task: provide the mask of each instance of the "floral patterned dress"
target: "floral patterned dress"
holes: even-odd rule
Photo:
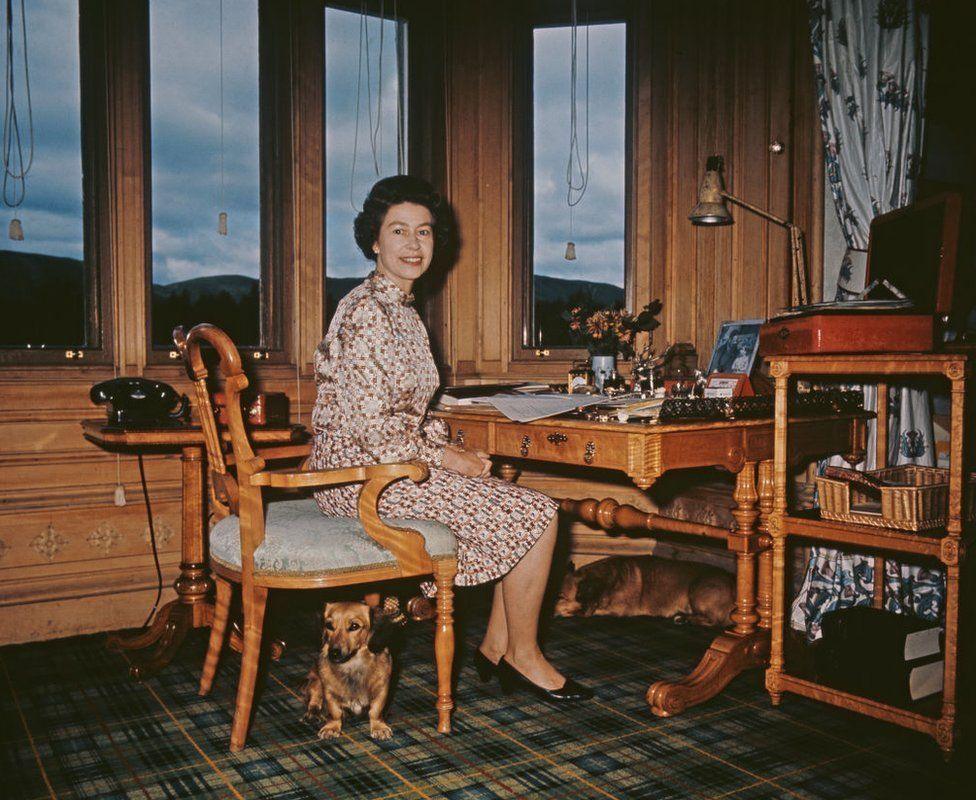
[[[498,579],[512,569],[543,533],[558,509],[555,501],[541,493],[494,478],[473,478],[442,468],[443,449],[448,442],[446,424],[427,415],[428,406],[439,382],[425,328],[412,304],[413,299],[388,278],[375,271],[340,302],[328,332],[314,355],[317,395],[312,420],[314,438],[310,466],[317,469],[421,460],[430,466],[430,477],[419,485],[407,480],[395,482],[381,495],[379,509],[382,516],[432,519],[448,525],[458,539],[458,571],[455,582],[462,587]],[[359,484],[320,490],[314,495],[323,513],[333,516],[356,516]]]

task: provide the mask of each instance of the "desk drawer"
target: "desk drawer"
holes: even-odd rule
[[[627,469],[627,434],[617,434],[606,431],[574,431],[568,428],[512,425],[497,426],[494,452],[498,455],[619,469]]]
[[[470,450],[480,450],[487,451],[489,438],[488,433],[488,424],[484,422],[446,419],[449,429],[451,443],[464,447]]]

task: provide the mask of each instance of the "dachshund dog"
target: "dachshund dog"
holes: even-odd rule
[[[638,616],[642,615],[666,617],[675,621],[707,626],[728,625],[735,601],[733,576],[719,568],[698,563],[641,556],[637,557],[614,557],[592,563],[576,571],[570,563],[555,606],[556,616]]]
[[[306,710],[302,721],[319,726],[318,737],[322,739],[336,739],[341,733],[344,710],[357,716],[367,710],[370,724],[370,737],[380,740],[389,739],[393,732],[382,717],[389,693],[393,664],[390,648],[406,621],[396,604],[395,613],[391,613],[389,601],[385,609],[371,609],[362,602],[335,602],[325,604],[323,615],[324,626],[321,651],[316,664],[308,674],[303,691]]]

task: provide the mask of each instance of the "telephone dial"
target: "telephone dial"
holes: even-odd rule
[[[186,420],[190,405],[187,396],[179,393],[168,384],[139,377],[122,377],[95,384],[90,391],[90,399],[97,404],[107,404],[108,424],[123,427],[156,427],[181,424]]]

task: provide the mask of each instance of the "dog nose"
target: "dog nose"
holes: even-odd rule
[[[341,649],[337,647],[330,647],[328,651],[328,656],[331,661],[339,661],[343,658],[343,653]]]

